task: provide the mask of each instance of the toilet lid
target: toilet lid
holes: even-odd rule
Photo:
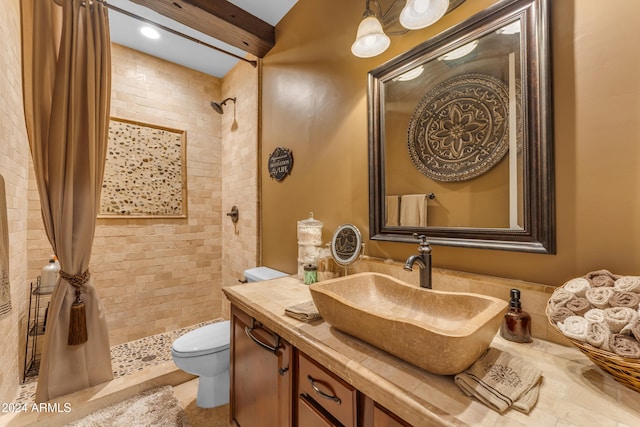
[[[172,346],[173,353],[181,354],[185,357],[191,357],[218,352],[228,349],[230,345],[230,321],[224,321],[207,325],[186,333],[175,340]]]

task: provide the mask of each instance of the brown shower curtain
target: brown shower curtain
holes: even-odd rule
[[[26,124],[40,199],[45,231],[64,272],[70,281],[83,278],[77,285],[86,311],[87,341],[78,345],[68,345],[71,307],[76,297],[75,288],[66,279],[60,279],[52,294],[39,373],[36,401],[42,402],[113,379],[106,320],[91,278],[87,278],[104,169],[110,108],[110,41],[107,9],[99,0],[22,0],[23,90]]]

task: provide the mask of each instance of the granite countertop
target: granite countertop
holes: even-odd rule
[[[322,320],[306,323],[284,315],[285,308],[312,299],[308,287],[293,276],[272,280],[224,287],[223,292],[231,302],[366,395],[415,426],[557,426],[566,425],[612,427],[640,425],[640,394],[618,383],[608,374],[601,370],[576,349],[537,339],[528,344],[518,344],[503,339],[497,334],[491,346],[528,360],[544,372],[538,402],[528,415],[509,409],[502,415],[464,394],[455,384],[452,376],[442,376],[429,373],[335,329]],[[424,347],[415,351],[429,351],[429,344],[425,343]]]

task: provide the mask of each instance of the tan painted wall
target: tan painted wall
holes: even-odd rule
[[[0,335],[3,343],[0,347],[0,402],[13,402],[22,373],[24,345],[26,326],[26,307],[29,289],[27,274],[27,205],[29,149],[24,120],[22,97],[20,22],[20,0],[8,0],[3,2],[3,10],[0,16],[0,69],[4,71],[0,83],[0,173],[5,181],[9,234],[9,267],[12,307],[11,313],[0,320]]]
[[[601,268],[624,274],[639,274],[637,260],[640,256],[640,169],[638,165],[640,158],[640,80],[636,77],[640,59],[634,52],[640,3],[627,0],[612,5],[596,0],[552,0],[552,24],[554,88],[557,224],[557,256],[435,246],[433,252],[433,264],[440,267],[557,285],[572,277]],[[263,103],[263,169],[274,147],[283,146],[292,150],[295,161],[291,176],[279,183],[270,179],[266,168],[262,170],[263,264],[293,273],[296,269],[296,221],[307,217],[309,210],[325,223],[325,242],[339,224],[352,223],[368,238],[368,206],[366,76],[368,71],[495,2],[491,0],[468,1],[431,28],[392,37],[391,49],[376,58],[360,59],[351,55],[350,47],[363,11],[364,2],[301,0],[277,26],[277,44],[264,60]],[[368,255],[401,260],[415,252],[418,245],[370,241],[366,238]]]

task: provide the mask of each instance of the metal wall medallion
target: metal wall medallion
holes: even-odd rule
[[[290,150],[282,147],[278,147],[270,154],[268,162],[269,176],[277,181],[282,181],[286,176],[290,174],[293,164],[293,157]]]
[[[433,180],[449,182],[469,180],[486,172],[502,159],[508,150],[508,89],[504,82],[492,76],[478,73],[468,73],[455,76],[440,83],[427,93],[418,104],[410,120],[408,134],[408,148],[411,159],[419,171]]]

